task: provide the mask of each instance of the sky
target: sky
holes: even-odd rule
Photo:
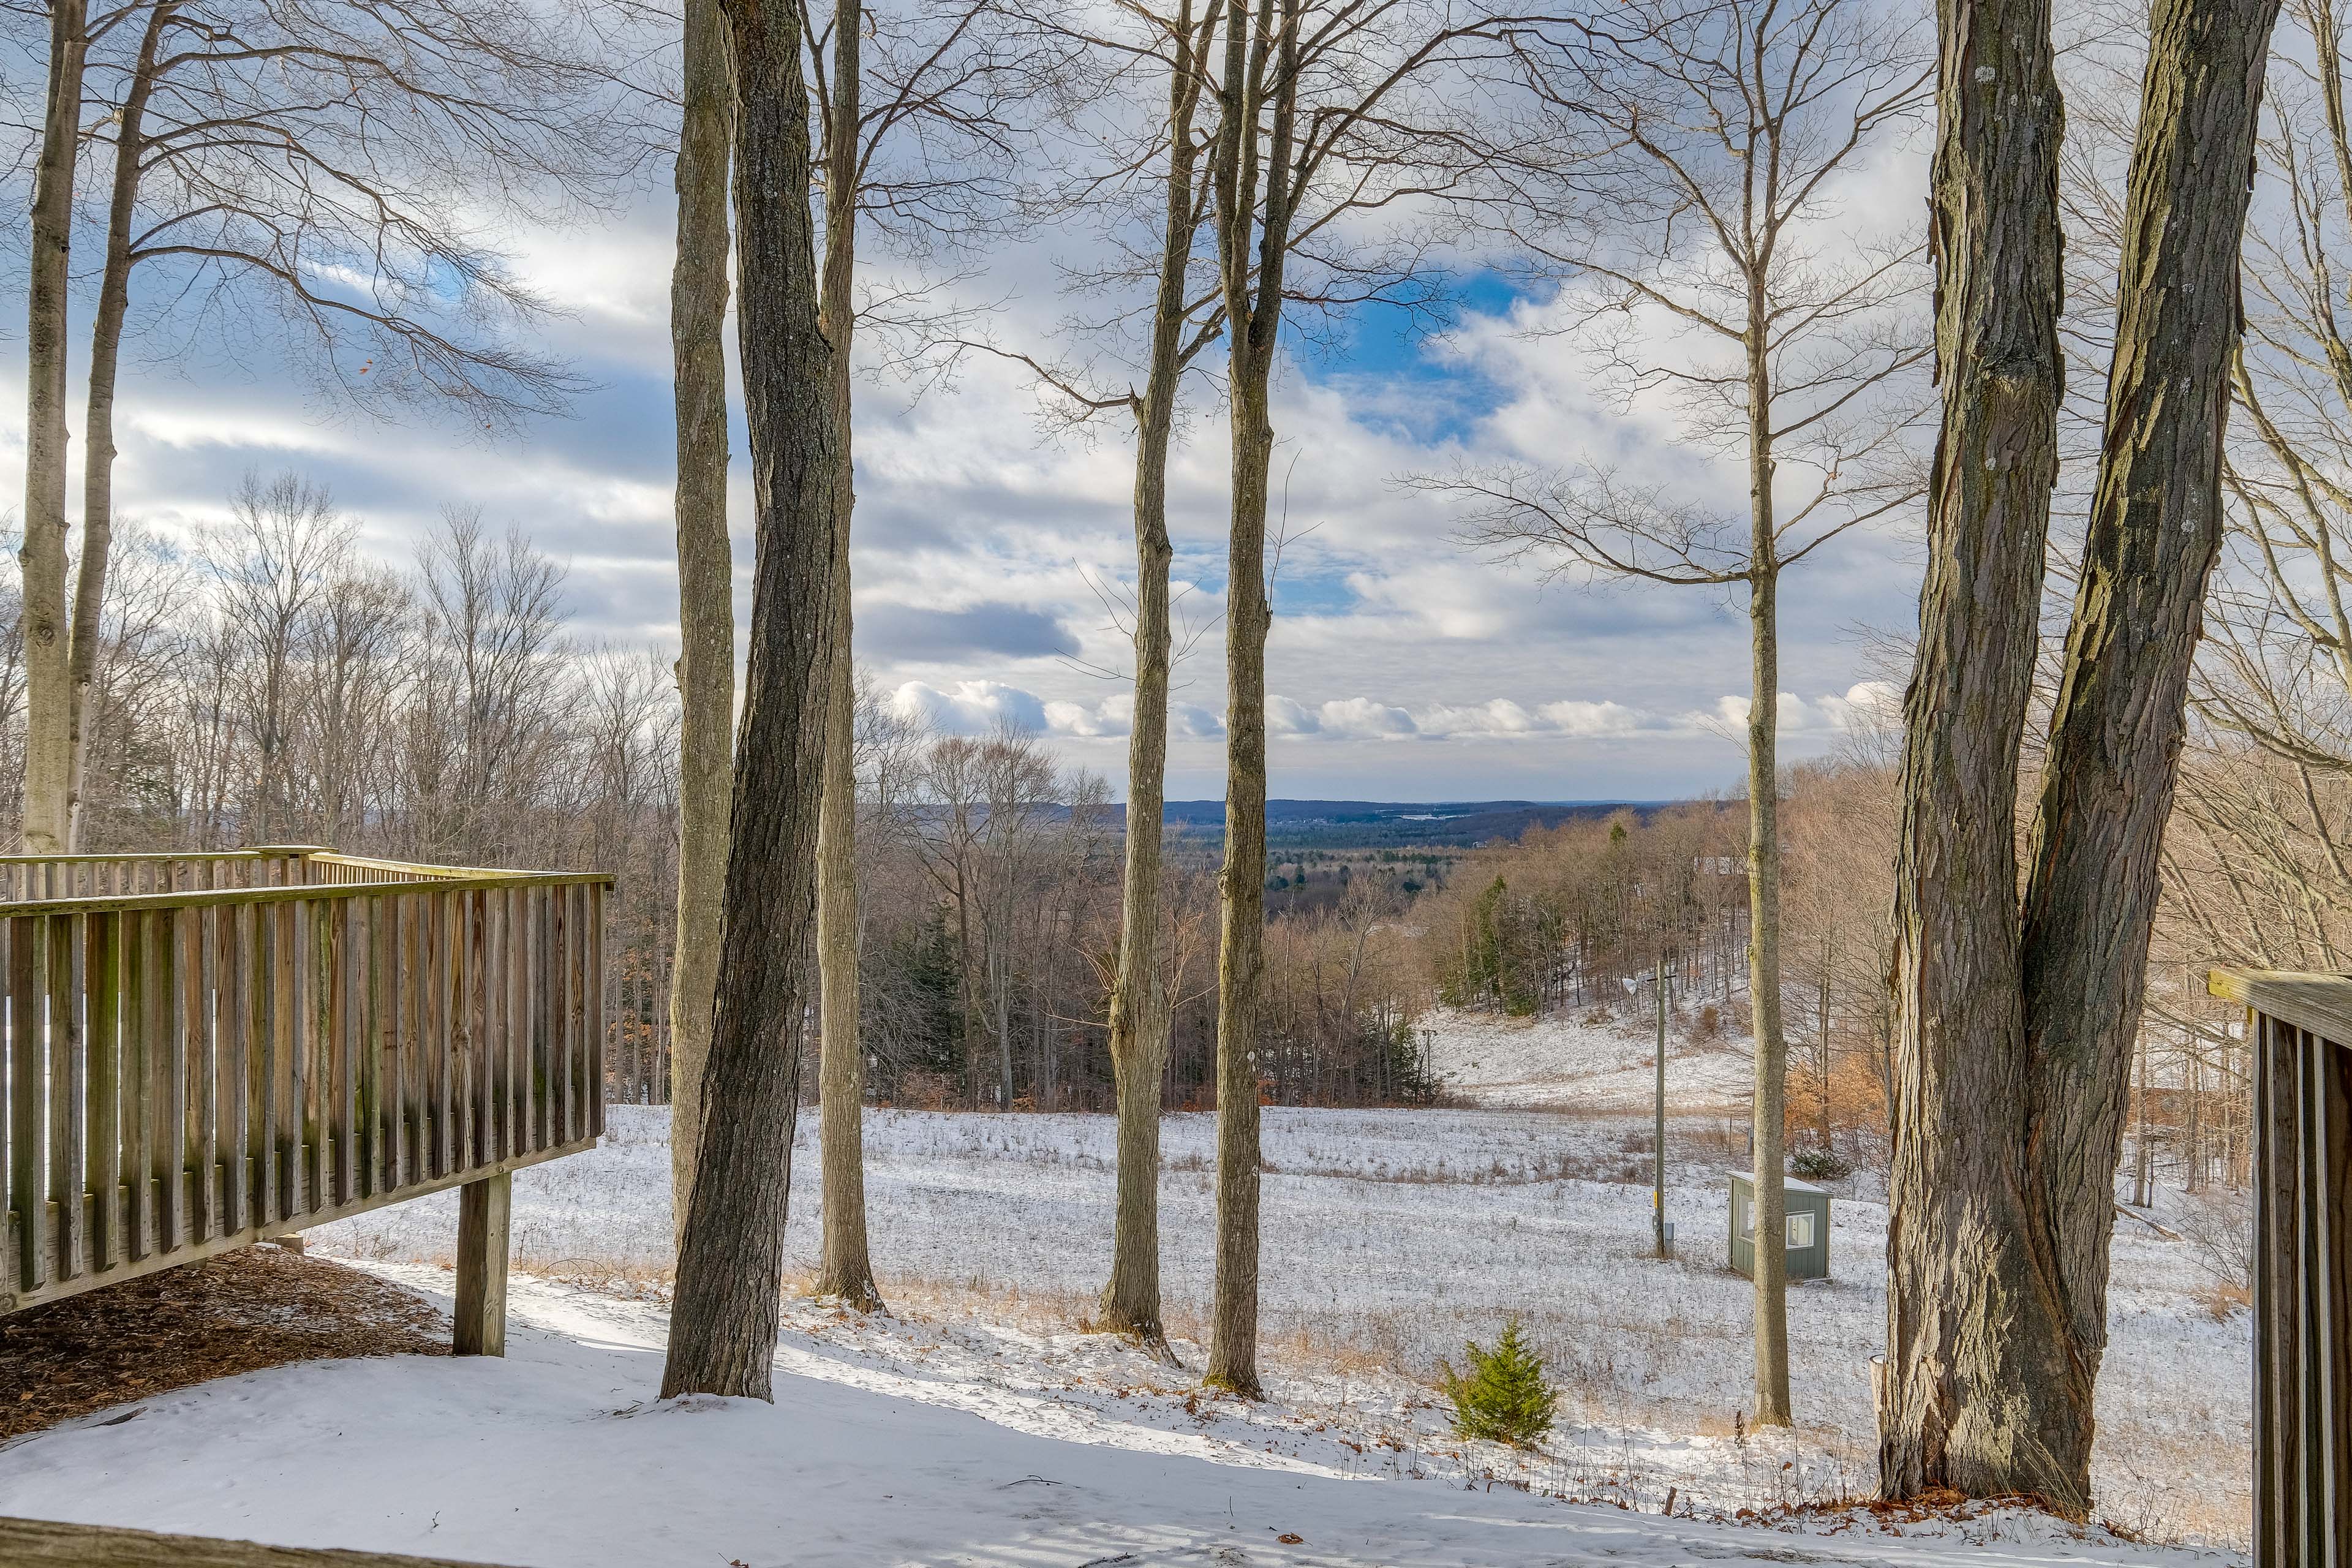
[[[1717,589],[1635,588],[1540,578],[1465,550],[1449,504],[1401,480],[1499,461],[1598,463],[1655,478],[1693,500],[1738,510],[1747,489],[1743,468],[1678,444],[1671,409],[1614,405],[1579,343],[1542,332],[1561,301],[1470,271],[1441,331],[1417,333],[1386,312],[1341,322],[1333,343],[1286,342],[1276,384],[1276,511],[1286,534],[1267,657],[1273,795],[1404,800],[1655,800],[1737,789],[1743,772],[1738,730],[1751,678],[1744,600]],[[509,234],[520,274],[561,308],[541,338],[594,384],[565,418],[542,419],[496,443],[429,420],[387,425],[306,401],[301,381],[223,353],[173,363],[127,352],[116,489],[123,514],[170,535],[219,514],[242,471],[291,468],[331,486],[372,553],[401,562],[445,504],[478,506],[563,562],[573,632],[583,642],[674,649],[676,625],[667,307],[672,219],[667,190],[656,188],[604,221]],[[967,356],[950,379],[919,388],[877,374],[856,393],[856,656],[895,703],[954,731],[1021,721],[1124,794],[1127,647],[1113,607],[1133,572],[1127,430],[1070,430],[1047,418],[1027,374],[1002,360]],[[1830,749],[1852,716],[1893,696],[1873,631],[1902,631],[1915,617],[1919,565],[1909,517],[1848,536],[1794,569],[1782,588],[1780,707],[1786,758]],[[1182,428],[1170,481],[1180,616],[1201,633],[1177,673],[1168,795],[1221,795],[1226,430],[1206,386]],[[963,286],[1005,346],[1068,353],[1060,278],[1095,255],[1084,232],[1049,228],[999,247]],[[751,520],[746,440],[738,423],[731,471],[740,621],[748,617]],[[1906,152],[1869,171],[1866,205],[1917,211],[1918,160]],[[22,337],[9,333],[2,445],[22,464]]]

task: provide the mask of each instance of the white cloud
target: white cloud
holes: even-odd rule
[[[962,734],[982,734],[1006,721],[1041,731],[1048,726],[1046,707],[1035,694],[992,679],[959,680],[951,690],[943,690],[921,681],[908,681],[896,689],[890,700],[901,714],[926,720],[942,731]]]
[[[1361,697],[1325,701],[1317,712],[1320,732],[1346,738],[1378,738],[1409,736],[1419,732],[1414,718],[1405,709]]]
[[[1834,734],[1899,717],[1902,693],[1892,683],[1874,679],[1857,682],[1842,694],[1825,694],[1810,702],[1787,690],[1779,693],[1776,715],[1781,733],[1797,735]],[[1748,696],[1727,695],[1719,698],[1712,710],[1686,715],[1686,721],[1704,728],[1730,731],[1745,731],[1752,705]]]
[[[1046,728],[1054,734],[1082,738],[1124,737],[1132,728],[1133,697],[1130,691],[1091,704],[1065,700],[1047,700],[1043,707]]]

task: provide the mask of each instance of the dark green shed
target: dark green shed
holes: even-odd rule
[[[1786,1200],[1786,1268],[1790,1280],[1829,1278],[1830,1194],[1822,1188],[1792,1177],[1784,1179]],[[1753,1183],[1748,1172],[1729,1173],[1730,1216],[1729,1263],[1736,1271],[1753,1278],[1754,1259]]]

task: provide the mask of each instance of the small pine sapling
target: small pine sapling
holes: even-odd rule
[[[1443,1390],[1454,1407],[1452,1429],[1461,1437],[1498,1441],[1523,1447],[1551,1429],[1557,1390],[1545,1377],[1542,1360],[1521,1338],[1518,1320],[1510,1319],[1491,1352],[1470,1342],[1464,1346],[1470,1369],[1468,1376],[1459,1375],[1450,1363],[1441,1363]]]

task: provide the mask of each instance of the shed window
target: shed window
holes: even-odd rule
[[[1735,1197],[1735,1215],[1737,1233],[1741,1239],[1752,1239],[1754,1235],[1754,1225],[1751,1201],[1745,1194]]]
[[[1811,1211],[1789,1214],[1787,1217],[1787,1247],[1792,1250],[1808,1249],[1815,1244],[1815,1216]]]

